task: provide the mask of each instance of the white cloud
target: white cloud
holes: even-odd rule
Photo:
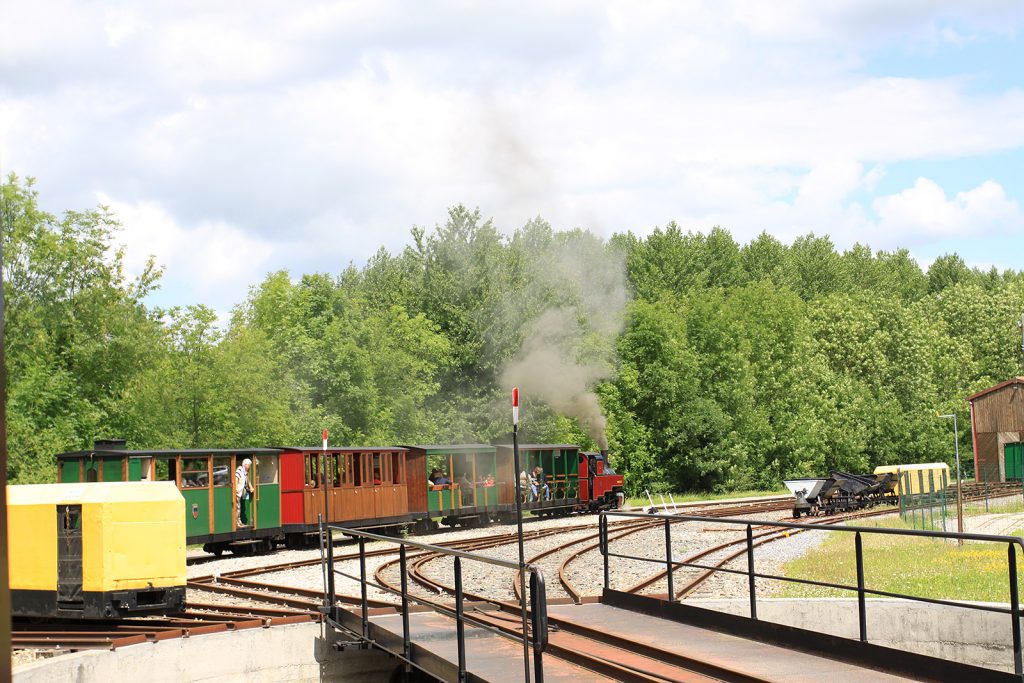
[[[213,301],[222,306],[242,300],[249,285],[259,280],[274,248],[271,243],[247,235],[239,229],[222,221],[205,221],[192,226],[180,226],[158,201],[122,202],[100,193],[96,196],[99,203],[109,207],[120,220],[122,227],[115,240],[124,247],[125,269],[131,277],[140,274],[151,256],[158,265],[165,267],[166,279],[196,298],[181,303]]]
[[[263,269],[332,270],[364,259],[382,244],[398,250],[412,225],[441,221],[452,203],[478,205],[506,231],[539,214],[559,227],[586,226],[605,234],[629,228],[641,233],[674,219],[694,230],[722,224],[744,240],[767,228],[785,239],[809,231],[832,234],[836,242],[917,240],[968,224],[994,230],[1020,215],[1008,181],[993,172],[1002,200],[984,186],[950,197],[957,188],[914,188],[874,201],[886,168],[910,161],[975,157],[1024,149],[1024,92],[1014,86],[977,92],[965,75],[951,71],[935,78],[868,75],[863,69],[872,49],[949,50],[1024,28],[1024,5],[1006,0],[894,3],[884,0],[647,3],[527,2],[503,7],[454,1],[423,6],[405,3],[154,3],[93,5],[47,1],[14,5],[0,28],[0,59],[7,77],[0,89],[0,160],[7,169],[38,176],[44,199],[56,209],[87,206],[102,192],[122,217],[133,255],[153,248],[169,268],[165,291],[184,282],[220,294],[234,280],[258,281]],[[250,263],[244,271],[225,264],[236,253]],[[137,225],[163,226],[132,235]]]
[[[1000,184],[990,180],[971,190],[959,192],[954,197],[948,197],[942,187],[927,178],[918,178],[913,186],[901,192],[874,200],[874,208],[879,217],[878,229],[884,234],[906,236],[914,235],[943,236],[964,236],[977,235],[1022,226],[1024,216],[1018,203],[1007,198],[1004,189]]]

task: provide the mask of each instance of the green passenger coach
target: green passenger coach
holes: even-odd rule
[[[233,551],[272,550],[281,531],[281,492],[279,474],[280,449],[262,448],[227,449],[127,450],[122,440],[97,441],[93,450],[62,453],[57,456],[59,482],[173,481],[185,500],[186,541],[190,544],[203,544],[206,551],[220,554],[230,545]],[[252,462],[247,474],[252,491],[239,510],[235,487],[235,472],[247,458]]]

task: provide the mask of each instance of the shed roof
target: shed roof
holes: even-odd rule
[[[972,395],[967,397],[966,401],[971,402],[987,394],[998,391],[1011,385],[1018,384],[1024,384],[1024,377],[1018,376],[978,392]]]

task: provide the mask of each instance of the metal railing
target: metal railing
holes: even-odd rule
[[[324,556],[326,585],[324,608],[329,618],[337,624],[339,604],[336,600],[335,577],[339,576],[359,582],[361,590],[360,601],[361,631],[360,636],[362,640],[390,653],[404,662],[408,672],[414,666],[420,668],[413,659],[409,614],[410,603],[415,603],[454,619],[456,623],[458,682],[467,681],[466,645],[465,628],[467,624],[522,643],[525,681],[530,683],[530,655],[532,650],[534,680],[543,683],[543,653],[547,646],[548,636],[546,591],[543,572],[536,566],[526,562],[521,568],[519,563],[453,549],[339,526],[326,525],[327,534],[338,531],[357,539],[359,551],[359,576],[351,575],[336,568],[332,543],[325,543]],[[530,601],[522,600],[520,607],[522,635],[518,636],[466,614],[462,570],[463,561],[479,562],[518,571],[522,570],[530,574]],[[454,568],[454,607],[450,608],[434,601],[412,595],[408,590],[407,548],[453,557]],[[402,618],[402,651],[395,651],[372,639],[370,631],[368,592],[370,586],[399,598]],[[400,590],[367,579],[366,545],[367,540],[399,544]],[[325,539],[321,524],[321,543]]]
[[[1014,671],[1017,676],[1024,676],[1021,637],[1021,615],[1017,568],[1017,547],[1024,551],[1024,540],[1020,537],[910,529],[828,525],[679,515],[634,513],[614,511],[602,511],[599,522],[600,551],[603,556],[604,588],[610,589],[610,557],[662,564],[667,571],[668,599],[675,602],[673,570],[682,567],[747,576],[751,619],[757,620],[756,579],[768,579],[857,592],[860,642],[867,642],[866,595],[872,595],[1009,615],[1011,619]],[[868,588],[865,584],[862,534],[1005,543],[1007,547],[1009,607],[909,595]],[[856,566],[857,586],[755,572],[753,526],[847,533],[854,534],[854,550]],[[721,524],[745,527],[747,568],[743,570],[672,559],[671,523],[692,522],[704,524]],[[665,528],[665,559],[634,556],[612,552],[609,547],[608,517],[624,517],[648,520],[663,519]]]

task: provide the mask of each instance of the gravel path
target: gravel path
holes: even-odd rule
[[[1024,526],[1024,513],[1019,512],[1011,513],[994,513],[974,516],[964,517],[964,531],[970,533],[978,533],[1000,535],[1008,535]],[[952,525],[955,532],[955,518]]]

